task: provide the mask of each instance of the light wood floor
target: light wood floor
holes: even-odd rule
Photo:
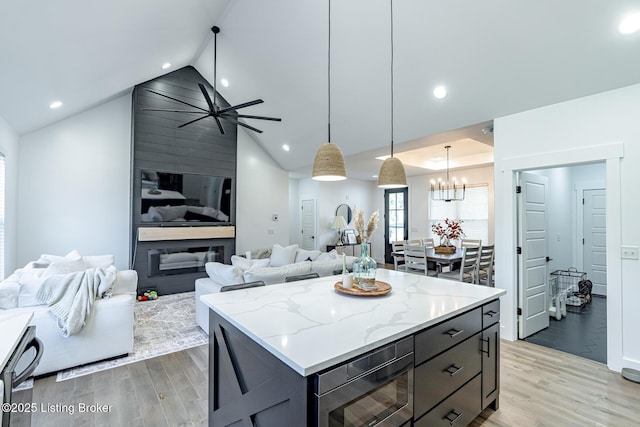
[[[627,427],[640,426],[640,385],[625,380],[617,373],[609,371],[603,364],[522,341],[513,343],[503,340],[501,352],[501,382],[500,409],[496,411],[486,410],[470,425],[516,427],[545,426],[553,427],[592,426]],[[111,412],[103,414],[34,413],[30,424],[35,427],[63,426],[207,426],[207,345],[192,349],[171,354],[79,378],[57,383],[54,376],[37,380],[33,389],[16,393],[16,401],[32,401],[37,404],[72,404],[77,408],[78,402],[112,404]],[[28,417],[16,418],[11,427],[29,425]]]

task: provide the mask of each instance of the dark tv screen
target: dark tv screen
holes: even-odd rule
[[[232,196],[232,177],[167,172],[144,169],[141,172],[141,224],[180,225],[185,224],[192,225],[224,225],[231,224]]]

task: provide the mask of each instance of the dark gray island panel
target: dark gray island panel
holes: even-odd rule
[[[210,310],[209,369],[209,427],[224,427],[228,426],[247,427],[260,426],[299,427],[307,426],[309,389],[306,378],[298,374],[272,354],[214,312]]]

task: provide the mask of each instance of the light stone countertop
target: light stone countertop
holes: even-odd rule
[[[200,299],[217,313],[285,363],[302,376],[307,376],[389,343],[476,307],[506,294],[506,290],[378,268],[376,279],[390,284],[393,289],[388,295],[374,297],[367,297],[346,295],[335,291],[334,284],[342,278],[334,276],[222,293],[204,295]]]

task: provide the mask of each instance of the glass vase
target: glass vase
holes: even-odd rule
[[[353,263],[353,281],[361,290],[376,290],[377,286],[375,280],[377,264],[375,260],[369,256],[369,245],[366,241],[361,244],[361,254]]]

